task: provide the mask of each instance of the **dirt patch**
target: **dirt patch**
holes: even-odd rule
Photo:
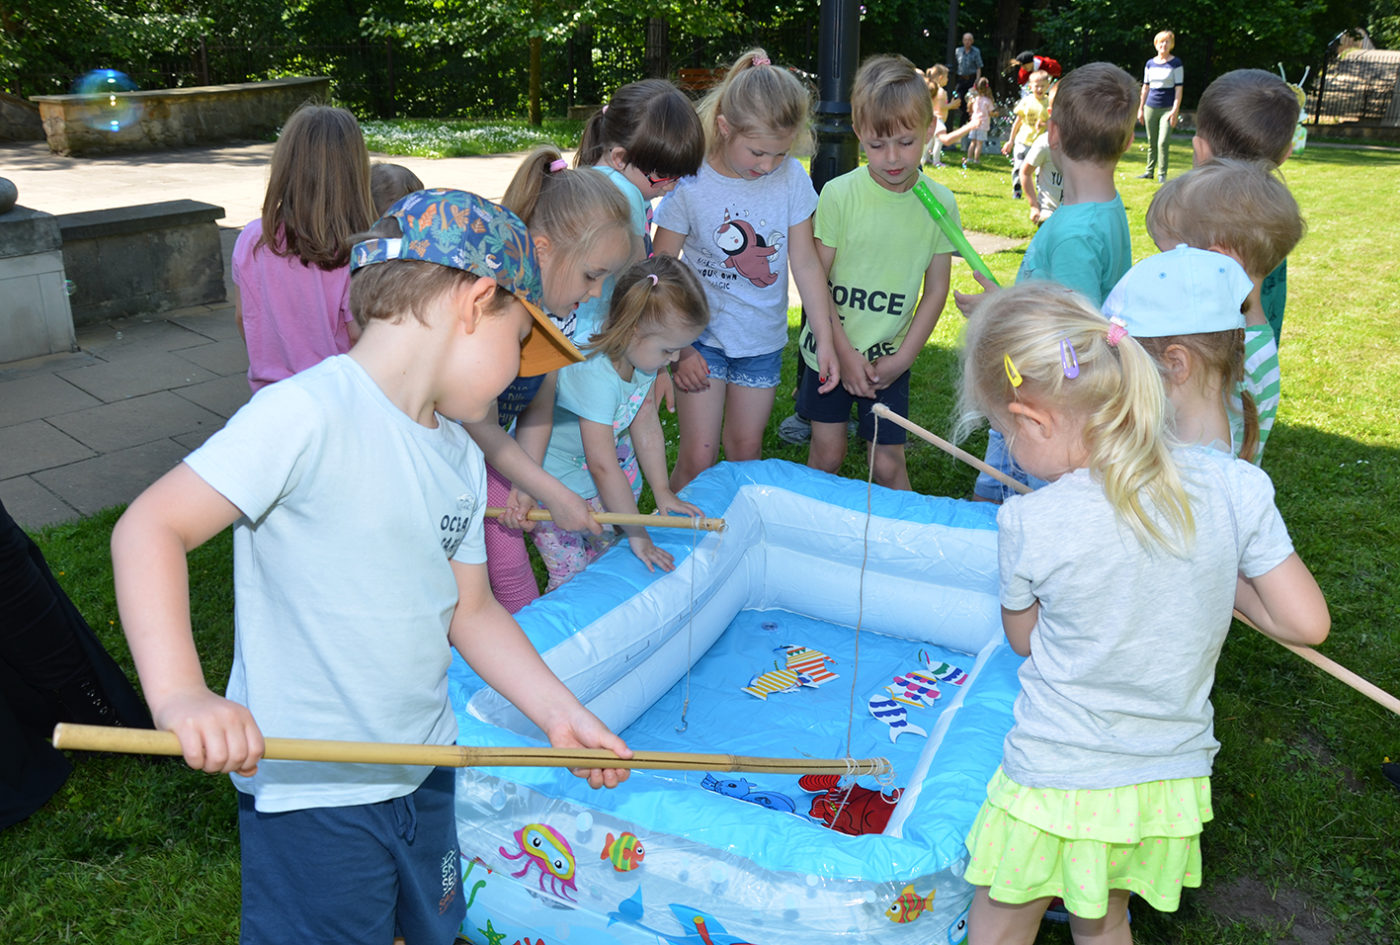
[[[1300,891],[1281,886],[1275,894],[1263,883],[1252,877],[1242,877],[1212,889],[1204,898],[1205,907],[1227,921],[1244,921],[1256,926],[1290,930],[1279,940],[1279,945],[1332,945],[1337,933],[1325,916],[1313,909]]]

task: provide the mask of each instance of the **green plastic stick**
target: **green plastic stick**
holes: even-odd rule
[[[916,182],[913,191],[956,250],[973,269],[982,274],[999,286],[1000,284],[989,268],[969,242],[959,226],[950,219],[945,209],[929,189],[926,182],[921,179]]]

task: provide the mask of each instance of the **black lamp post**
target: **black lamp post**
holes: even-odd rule
[[[856,167],[858,162],[858,149],[850,119],[850,91],[857,66],[859,38],[859,3],[855,0],[822,0],[820,14],[818,68],[819,100],[816,107],[816,148],[811,161],[811,179],[819,192],[826,182]]]

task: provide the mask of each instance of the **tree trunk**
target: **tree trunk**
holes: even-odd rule
[[[534,35],[529,38],[529,125],[537,127],[542,126],[542,113],[540,96],[541,92],[542,50],[542,37]]]
[[[669,25],[666,19],[658,17],[651,17],[646,20],[646,35],[644,59],[646,77],[665,78],[670,74],[669,43]]]

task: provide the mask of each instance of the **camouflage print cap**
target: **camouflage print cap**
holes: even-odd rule
[[[515,296],[533,316],[534,328],[522,346],[520,376],[539,375],[584,358],[544,311],[541,273],[532,242],[523,222],[511,211],[474,194],[460,190],[434,189],[411,192],[388,208],[382,219],[394,218],[403,234],[396,238],[375,237],[353,245],[349,264],[352,272],[366,266],[394,260],[424,261],[462,270],[494,281],[499,287]]]

